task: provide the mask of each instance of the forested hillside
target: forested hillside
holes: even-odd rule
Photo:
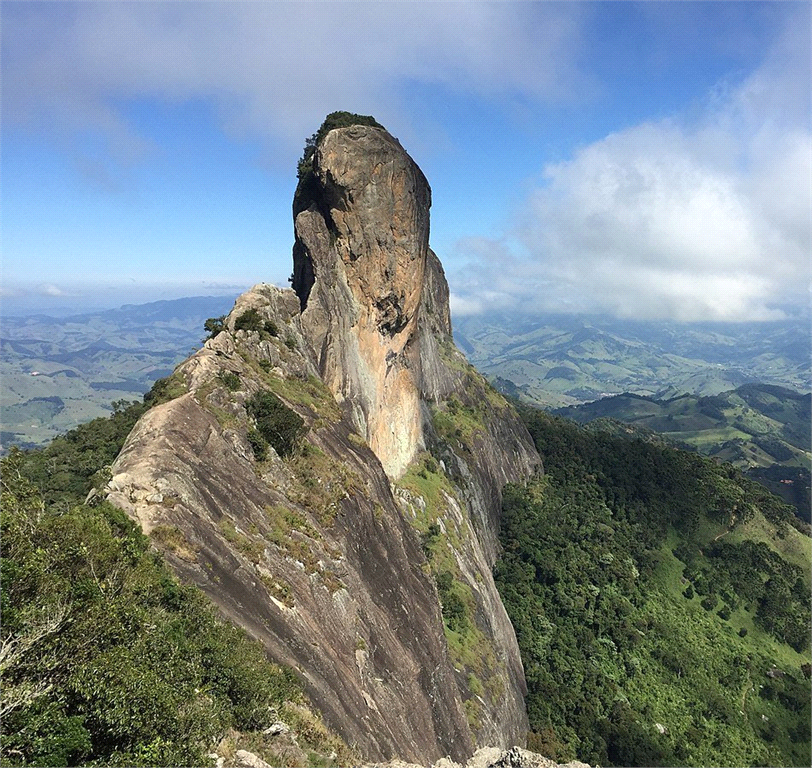
[[[2,462],[2,641],[0,648],[2,734],[0,738],[0,765],[81,765],[172,766],[214,764],[206,753],[217,747],[220,754],[232,756],[238,747],[250,749],[275,764],[345,764],[355,758],[308,708],[299,683],[289,671],[268,662],[261,645],[249,641],[244,632],[218,618],[198,589],[181,585],[139,529],[120,509],[86,495],[106,481],[109,467],[139,415],[166,397],[166,380],[160,380],[141,403],[118,403],[112,417],[95,419],[54,440],[44,449],[24,452],[14,448]],[[298,738],[298,744],[287,736],[271,739],[262,733],[282,717]],[[157,528],[153,538],[170,537],[172,530]]]
[[[496,571],[499,588],[517,631],[529,687],[530,747],[561,760],[575,758],[604,765],[808,765],[810,761],[809,705],[810,537],[788,506],[730,466],[655,443],[592,432],[537,410],[524,415],[545,464],[546,476],[524,487],[513,487],[505,497],[501,536],[505,554]]]
[[[528,707],[532,731],[528,746],[562,761],[576,758],[603,765],[809,765],[809,705],[810,538],[786,505],[731,467],[662,445],[584,429],[538,410],[524,416],[545,463],[545,477],[506,492],[501,537],[505,554],[495,570],[499,587],[518,634],[529,688]],[[113,417],[91,421],[38,451],[12,453],[3,462],[2,655],[2,764],[202,764],[213,736],[229,732],[232,750],[241,743],[273,760],[261,732],[278,715],[301,728],[299,760],[353,760],[304,708],[298,684],[232,628],[218,621],[196,591],[180,586],[132,523],[108,504],[83,505],[87,493],[104,481],[106,469],[138,415],[170,394],[160,381],[143,404],[119,405]]]
[[[613,419],[643,432],[655,432],[675,444],[732,464],[794,506],[796,515],[809,524],[810,520],[810,427],[812,396],[774,385],[748,384],[733,390],[710,396],[683,394],[666,400],[627,393],[557,410],[556,413],[582,424],[591,423],[594,429],[611,431],[619,426],[606,422]]]
[[[747,384],[733,390],[712,396],[682,395],[668,399],[660,399],[627,393],[561,409],[555,412],[583,424],[601,418],[612,418],[659,433],[674,441],[685,443],[705,455],[710,455],[742,468],[781,465],[808,469],[810,460],[810,419],[812,415],[812,396],[781,387],[763,384]]]

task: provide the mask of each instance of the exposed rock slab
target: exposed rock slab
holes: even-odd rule
[[[303,305],[302,321],[318,354],[322,378],[340,402],[347,403],[359,432],[365,437],[391,477],[400,476],[422,446],[419,380],[413,365],[419,353],[411,345],[415,339],[428,253],[430,188],[422,172],[397,141],[384,130],[359,125],[331,131],[317,150],[314,163],[315,177],[297,196],[295,212],[294,287]]]
[[[539,464],[529,436],[514,412],[465,361],[452,341],[447,286],[439,261],[428,247],[429,184],[398,142],[380,128],[356,127],[332,130],[315,153],[315,176],[297,194],[295,205],[294,291],[259,285],[239,298],[222,332],[177,369],[172,378],[173,399],[150,410],[135,427],[114,466],[108,497],[141,523],[182,578],[199,585],[226,616],[263,642],[271,658],[296,670],[328,724],[371,760],[404,759],[426,764],[444,757],[465,761],[478,745],[523,743],[527,727],[523,672],[515,636],[492,579],[502,485],[527,477]],[[437,591],[417,527],[427,515],[448,532],[454,572],[471,599],[471,618],[482,659],[473,667],[450,654]],[[271,448],[265,460],[257,461],[246,402],[260,391],[271,391],[303,420],[308,435],[294,456],[282,458]],[[430,450],[442,488],[434,500],[399,483]],[[236,330],[237,320],[254,309],[261,323],[252,330]]]
[[[430,768],[591,768],[588,764],[577,761],[561,764],[543,756],[518,747],[513,747],[508,750],[492,747],[479,748],[464,764],[457,763],[447,758],[443,758],[434,763]],[[375,768],[421,768],[420,766],[399,761],[375,764]],[[372,768],[372,766],[364,766],[361,768]]]
[[[434,763],[430,768],[592,768],[587,764],[577,761],[561,764],[543,756],[518,747],[507,750],[491,747],[479,748],[463,765],[446,758],[442,758]],[[235,768],[271,768],[268,764],[256,755],[245,750],[237,750],[233,764]],[[383,763],[366,764],[358,768],[427,768],[417,764],[394,760]]]

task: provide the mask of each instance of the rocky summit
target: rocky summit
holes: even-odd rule
[[[375,125],[351,125],[327,131],[318,141],[294,199],[293,288],[288,290],[262,284],[243,294],[203,348],[179,366],[161,389],[163,402],[140,418],[114,465],[107,491],[110,500],[137,520],[182,579],[199,586],[225,616],[262,642],[270,658],[295,670],[324,720],[368,761],[401,760],[427,765],[445,757],[464,764],[479,746],[506,748],[525,742],[524,674],[514,633],[493,581],[502,487],[539,471],[540,463],[529,435],[513,410],[466,361],[452,341],[447,284],[439,260],[429,248],[430,189],[424,175],[394,137]]]

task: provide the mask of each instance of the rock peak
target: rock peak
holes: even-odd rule
[[[306,210],[317,210],[326,227],[334,247],[326,252],[297,227],[294,251],[294,288],[304,308],[317,274],[329,275],[333,261],[339,259],[348,270],[348,279],[357,299],[376,308],[382,329],[394,333],[402,330],[416,310],[416,303],[407,301],[407,293],[413,299],[421,286],[428,247],[431,190],[423,173],[397,140],[381,127],[354,125],[329,131],[315,148],[311,170],[301,179],[294,203],[294,221]]]
[[[427,765],[445,755],[463,761],[482,743],[504,748],[522,741],[528,729],[523,697],[526,691],[518,644],[491,574],[497,554],[502,487],[530,476],[540,465],[530,438],[515,412],[465,360],[452,341],[447,286],[440,262],[428,246],[430,190],[421,171],[396,140],[369,119],[361,126],[345,123],[345,112],[315,136],[300,164],[300,182],[295,201],[294,291],[260,284],[238,298],[220,332],[174,371],[166,386],[168,400],[150,409],[135,426],[111,471],[107,497],[144,527],[183,579],[201,586],[223,614],[263,642],[271,658],[295,671],[324,720],[372,760],[400,757]],[[445,624],[437,576],[452,576],[454,594],[464,609],[462,634]],[[297,449],[289,453],[277,439],[290,424],[297,424]],[[258,401],[271,412],[259,417]]]
[[[352,125],[328,131],[313,149],[312,166],[301,179],[294,203],[295,234],[293,287],[299,297],[314,348],[320,351],[320,371],[339,402],[351,403],[357,428],[367,439],[390,476],[398,476],[422,447],[419,356],[414,344],[425,284],[439,278],[427,275],[431,190],[423,173],[396,139],[383,128],[369,125]],[[448,306],[436,308],[441,316],[448,317]]]

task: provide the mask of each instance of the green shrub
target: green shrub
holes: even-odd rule
[[[254,308],[245,311],[236,318],[234,327],[235,331],[240,330],[259,332],[262,337],[277,337],[279,334],[279,329],[276,323],[272,320],[263,320],[258,310]]]
[[[309,137],[306,141],[303,154],[298,163],[297,174],[300,181],[312,173],[312,163],[316,148],[331,130],[356,125],[365,125],[380,128],[384,128],[371,116],[361,115],[344,111],[337,111],[327,115],[324,121],[316,133]]]
[[[172,375],[156,380],[149,392],[145,394],[143,398],[144,402],[149,408],[172,400],[186,393],[187,389],[180,376]]]
[[[276,324],[271,320],[266,320],[263,326],[263,330],[271,336],[276,338],[278,335],[278,328]]]
[[[280,457],[286,457],[290,455],[305,432],[304,423],[300,416],[287,406],[275,395],[271,391],[263,390],[252,396],[246,404],[246,409],[255,422],[257,432],[267,444],[271,445]]]
[[[27,465],[21,452],[12,452],[2,463],[2,623],[0,637],[4,650],[2,700],[4,729],[0,735],[0,765],[163,765],[184,766],[205,765],[207,751],[228,729],[259,730],[270,725],[273,710],[302,697],[293,675],[266,661],[261,645],[249,642],[244,633],[219,619],[198,589],[181,585],[147,544],[148,540],[125,514],[106,502],[89,509],[75,496],[71,505],[49,504],[26,475]]]
[[[717,598],[713,595],[709,595],[700,602],[702,606],[705,610],[710,611],[714,609],[717,603]]]
[[[208,333],[206,340],[215,338],[218,334],[224,330],[225,326],[225,315],[219,317],[207,319],[204,324],[204,328]]]
[[[264,328],[264,322],[256,309],[251,308],[239,315],[235,321],[235,331],[241,330],[252,331],[262,331]]]
[[[252,449],[255,458],[257,462],[264,461],[267,457],[268,443],[254,427],[248,430],[247,439]]]
[[[430,523],[426,532],[421,535],[421,543],[422,549],[427,560],[431,560],[433,555],[433,546],[439,541],[441,530],[439,524],[435,522]],[[439,588],[439,581],[438,583],[438,590]]]
[[[436,575],[435,579],[441,604],[443,618],[448,627],[455,632],[464,632],[469,625],[467,608],[465,603],[455,587],[452,573],[448,571],[442,571]]]
[[[224,371],[219,372],[218,377],[229,391],[237,391],[240,387],[240,376],[231,371]]]

